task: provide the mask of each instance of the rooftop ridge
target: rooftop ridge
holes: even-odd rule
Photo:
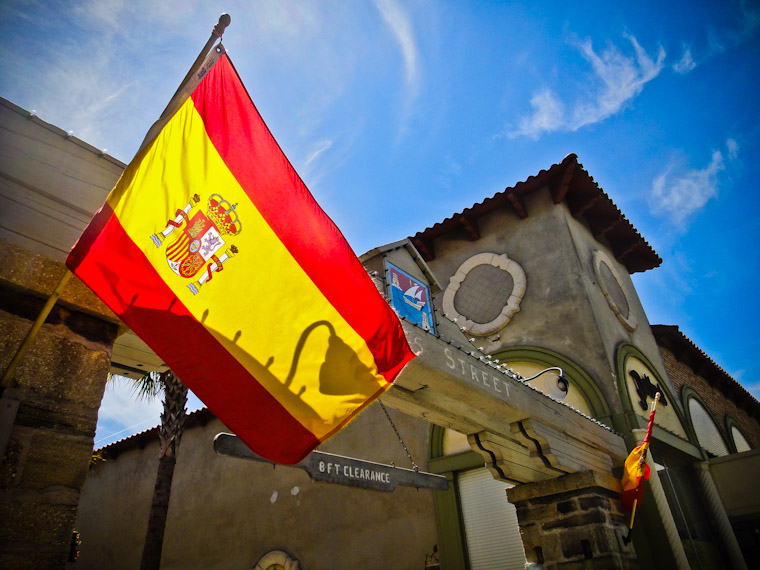
[[[663,261],[650,245],[578,160],[577,154],[570,153],[561,161],[489,197],[424,229],[409,238],[427,262],[435,258],[433,240],[464,226],[474,241],[480,238],[476,222],[480,217],[502,207],[511,207],[521,219],[529,217],[523,198],[529,193],[547,186],[556,205],[565,200],[574,218],[584,217],[596,239],[606,238],[615,257],[631,273],[645,271],[659,266]]]

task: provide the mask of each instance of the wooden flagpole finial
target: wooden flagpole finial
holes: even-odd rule
[[[213,29],[212,34],[220,38],[221,38],[226,28],[231,22],[231,16],[226,13],[222,13],[219,18],[218,22]]]
[[[209,53],[218,40],[221,44],[222,35],[231,22],[231,16],[226,13],[222,13],[213,28],[209,38],[201,50],[196,59],[183,79],[159,118],[149,130],[144,139],[137,152],[139,153],[144,148],[153,140],[168,119],[177,109],[183,100],[181,94],[185,86],[195,73],[201,66]]]

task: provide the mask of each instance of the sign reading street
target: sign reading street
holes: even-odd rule
[[[445,476],[426,473],[318,451],[314,451],[301,462],[290,466],[302,469],[307,472],[313,481],[351,486],[380,491],[391,492],[399,485],[437,490],[448,490],[448,481]],[[214,438],[214,450],[219,455],[247,459],[272,464],[276,464],[254,453],[238,438],[232,434],[220,433]]]

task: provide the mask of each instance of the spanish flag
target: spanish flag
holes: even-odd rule
[[[271,135],[221,45],[211,60],[207,60],[160,131],[141,148],[67,257],[67,266],[140,336],[208,407],[255,452],[278,463],[297,463],[321,442],[339,430],[385,390],[412,356],[399,322],[334,223],[322,211]]]
[[[626,460],[624,466],[622,481],[621,482],[623,490],[621,497],[621,501],[624,512],[632,512],[634,509],[634,504],[640,505],[643,499],[644,490],[643,486],[643,482],[649,479],[650,473],[650,468],[645,462],[645,457],[648,446],[648,442],[633,449]]]
[[[646,463],[646,459],[655,418],[656,408],[661,396],[660,392],[657,392],[653,401],[646,432],[641,444],[633,449],[624,463],[623,474],[621,482],[623,490],[621,497],[621,503],[624,512],[631,512],[628,536],[623,539],[628,543],[630,539],[637,507],[642,502],[644,494],[643,483],[650,478],[650,468]]]

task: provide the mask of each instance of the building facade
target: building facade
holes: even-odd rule
[[[449,483],[447,491],[399,486],[392,493],[312,481],[303,470],[215,454],[213,438],[227,428],[205,409],[190,415],[178,454],[163,553],[163,568],[373,568],[522,569],[528,564],[543,568],[743,568],[756,552],[760,513],[758,494],[746,491],[760,459],[760,404],[674,326],[650,326],[630,274],[655,269],[662,261],[577,160],[571,155],[551,167],[402,241],[373,249],[360,258],[380,291],[399,313],[410,345],[417,355],[381,399],[388,413],[377,402],[319,450],[444,476]],[[50,500],[63,484],[67,517],[55,527],[62,538],[75,526],[83,535],[79,568],[134,568],[140,558],[158,457],[157,430],[149,430],[101,449],[104,460],[91,467],[80,496],[86,462],[79,461],[73,483],[44,483],[30,443],[21,454],[24,434],[43,429],[52,442],[73,437],[63,423],[20,414],[11,429],[4,470],[4,494],[9,520],[22,520],[15,508],[37,492]],[[5,215],[0,226],[9,268],[22,259],[35,259],[59,272],[64,255],[123,167],[91,148],[7,103],[3,116],[17,131],[52,140],[63,161],[68,154],[89,160],[63,194],[38,193],[40,171],[55,185],[56,169],[11,170],[16,157],[45,157],[46,149],[22,142],[4,149],[4,191],[7,203],[48,200],[25,218]],[[164,365],[92,298],[78,303],[69,292],[62,307],[90,319],[102,334],[95,340],[80,333],[87,363],[101,363],[86,372],[70,363],[68,346],[37,345],[39,358],[53,359],[61,386],[89,383],[88,422],[74,438],[89,451],[109,360],[112,372],[135,375]],[[619,478],[625,456],[642,438],[655,393],[661,392],[650,456],[651,475],[630,542],[626,541],[629,516],[621,511]],[[43,298],[50,292],[10,273],[4,277],[4,323],[18,321],[18,296]],[[21,535],[5,535],[2,555],[18,565],[40,540],[32,518],[27,526],[24,551],[15,545]],[[22,391],[25,375],[13,376],[17,402],[33,402],[35,389]],[[77,222],[55,226],[62,207]],[[72,405],[52,387],[46,401]],[[62,335],[57,322],[44,325],[45,334]],[[59,456],[71,457],[64,444],[51,443]],[[2,356],[8,362],[15,349],[9,344]]]

